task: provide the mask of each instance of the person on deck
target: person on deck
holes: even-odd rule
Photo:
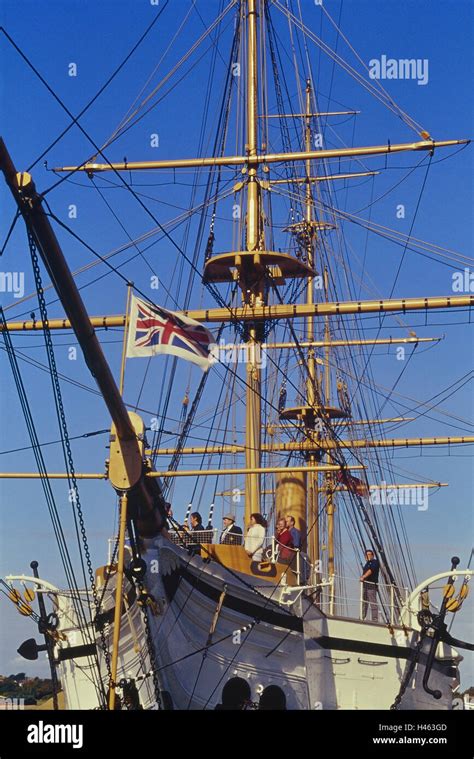
[[[366,618],[369,606],[371,610],[371,618],[373,622],[378,622],[378,613],[377,598],[378,580],[380,565],[372,550],[367,550],[365,555],[366,557],[366,562],[363,568],[363,573],[359,581],[363,583],[362,601],[362,621]]]
[[[266,521],[260,513],[252,513],[250,519],[250,524],[245,539],[244,547],[246,552],[253,561],[262,561],[263,549],[267,524]]]
[[[242,529],[235,524],[235,516],[227,513],[223,518],[224,527],[221,533],[219,542],[222,544],[233,545],[241,545],[242,541]]]
[[[288,528],[292,538],[293,544],[294,549],[301,549],[301,532],[296,527],[296,522],[293,516],[287,516],[286,521],[287,528]]]
[[[174,526],[174,520],[173,511],[171,506],[168,502],[165,506],[166,512],[166,526],[168,530],[172,530]]]
[[[190,522],[191,530],[194,531],[201,531],[205,529],[202,522],[202,518],[200,514],[198,512],[194,512],[190,514]]]
[[[206,534],[201,515],[197,512],[192,512],[189,517],[190,529],[186,531],[192,533],[186,537],[185,541],[188,549],[192,555],[199,555],[201,550],[200,545],[202,543],[212,542],[212,532],[207,532]],[[196,536],[191,534],[196,532]]]
[[[290,564],[295,554],[292,537],[284,518],[280,518],[277,522],[276,527],[276,533],[275,538],[277,542],[277,546],[279,550],[278,555],[278,561]]]

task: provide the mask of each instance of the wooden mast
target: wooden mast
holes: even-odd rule
[[[308,552],[312,566],[318,566],[320,558],[319,509],[319,485],[317,472],[308,471],[307,478],[307,512]],[[313,202],[311,184],[311,162],[309,158],[305,163],[305,178],[306,182],[305,203],[305,211],[308,263],[311,268],[315,267],[314,255],[313,222]],[[317,401],[316,394],[317,379],[316,372],[315,349],[310,345],[307,357],[307,406],[314,407]],[[309,152],[311,148],[311,82],[308,78],[306,86],[305,139],[305,151]],[[306,338],[308,342],[314,341],[314,315],[308,314],[306,322]],[[313,275],[307,279],[306,302],[310,307],[314,302]],[[313,467],[317,461],[315,453],[311,452],[308,457],[308,466]],[[313,579],[316,584],[320,580],[317,571]],[[314,414],[307,420],[314,425]]]
[[[333,495],[334,483],[333,477],[328,471],[325,476],[326,496],[326,501],[325,505],[327,520],[327,570],[329,578],[335,576],[335,554],[334,531],[334,516],[335,508]],[[325,353],[324,373],[325,377],[325,403],[328,408],[330,406],[331,394],[330,357],[330,343],[331,337],[329,320],[328,316],[324,316],[325,328],[324,338],[326,342]],[[324,270],[324,290],[326,302],[328,301],[329,293],[329,279],[327,267]],[[333,581],[330,587],[330,613],[334,614],[334,593],[335,589]],[[325,455],[326,462],[332,461],[329,451]]]
[[[245,461],[247,469],[256,469],[260,467],[261,457],[261,372],[259,362],[259,333],[257,325],[250,323],[248,331],[248,344],[246,374],[246,446]],[[246,101],[247,139],[246,151],[250,162],[257,156],[258,122],[257,111],[258,97],[257,44],[257,4],[258,0],[247,0],[247,78]],[[246,246],[248,252],[261,250],[265,248],[263,237],[263,227],[261,219],[261,194],[257,174],[257,165],[249,164],[247,188]],[[260,479],[258,473],[247,473],[245,479],[245,508],[244,527],[249,526],[251,512],[260,512]],[[264,305],[264,296],[261,277],[254,281],[251,270],[248,277],[242,271],[241,282],[243,302],[250,306]]]

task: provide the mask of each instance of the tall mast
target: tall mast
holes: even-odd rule
[[[329,578],[335,574],[334,520],[334,503],[333,492],[334,482],[332,477],[327,473],[326,478],[326,501],[328,557],[327,570]],[[329,321],[329,317],[325,316],[325,331],[324,338],[326,342],[324,368],[324,393],[326,406],[330,407],[331,393],[330,354],[330,348],[329,344],[331,337]],[[329,293],[329,275],[326,267],[324,270],[324,286],[325,300],[328,301]],[[334,613],[334,582],[330,589],[330,613]],[[325,456],[326,462],[333,461],[329,452]]]
[[[246,404],[246,468],[255,469],[261,467],[261,373],[259,363],[260,352],[257,347],[261,334],[256,325],[251,323],[248,332]],[[257,41],[257,4],[260,5],[260,0],[247,0],[247,85],[246,96],[247,140],[246,151],[250,160],[257,156],[257,126],[258,122],[257,109],[258,98]],[[264,249],[261,216],[261,202],[260,187],[257,177],[257,166],[249,163],[247,189],[246,250],[250,252]],[[250,473],[246,475],[245,495],[245,525],[248,525],[251,512],[260,512],[260,482],[258,473]],[[252,306],[264,304],[263,283],[261,277],[253,281],[244,275],[241,279],[242,295],[245,303]]]
[[[319,513],[319,501],[318,472],[308,471],[307,478],[307,489],[308,552],[313,566],[320,558]],[[305,163],[306,184],[305,203],[305,212],[308,266],[312,269],[314,268],[313,211],[313,202],[311,186],[311,162],[309,158]],[[309,407],[314,407],[317,401],[316,396],[316,364],[314,347],[310,346],[308,351],[307,360],[308,375],[306,385],[307,403]],[[311,83],[308,78],[306,85],[305,143],[306,152],[311,151]],[[313,274],[307,278],[306,303],[311,306],[314,302]],[[308,342],[314,341],[314,317],[310,314],[306,321],[306,338]],[[308,458],[308,464],[311,468],[316,462],[315,454],[311,453]],[[314,415],[311,415],[308,420],[312,420],[314,429]]]

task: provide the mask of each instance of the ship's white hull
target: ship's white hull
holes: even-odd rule
[[[159,602],[159,614],[149,616],[157,670],[161,689],[167,691],[174,709],[212,709],[219,703],[223,686],[230,677],[239,676],[248,681],[255,703],[266,685],[279,685],[286,694],[288,709],[308,710],[315,709],[389,709],[398,694],[414,649],[415,631],[372,623],[326,616],[303,595],[292,604],[286,603],[288,593],[267,583],[231,572],[214,562],[207,563],[160,538],[147,551],[147,588]],[[135,602],[122,618],[118,681],[123,677],[136,679],[143,708],[156,708],[153,681],[149,659],[146,653],[146,638],[142,612]],[[455,650],[443,644],[439,648],[430,679],[430,687],[442,691],[442,699],[434,700],[422,687],[426,655],[424,650],[404,693],[399,709],[451,709],[453,680],[459,656]],[[98,705],[96,692],[83,670],[83,660],[63,663],[62,680],[68,708],[92,708]],[[209,636],[214,622],[215,628],[210,641]]]

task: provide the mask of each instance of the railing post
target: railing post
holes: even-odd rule
[[[392,583],[390,586],[390,616],[391,624],[393,627],[394,623],[394,587]]]
[[[363,588],[364,584],[365,583],[361,582],[359,583],[360,587],[360,605],[359,616],[360,620],[363,620]]]
[[[310,572],[310,584],[314,586],[316,590],[315,599],[316,603],[323,609],[324,605],[324,599],[323,597],[324,589],[322,585],[318,588],[318,575],[319,573],[316,569],[316,563],[309,562]]]

